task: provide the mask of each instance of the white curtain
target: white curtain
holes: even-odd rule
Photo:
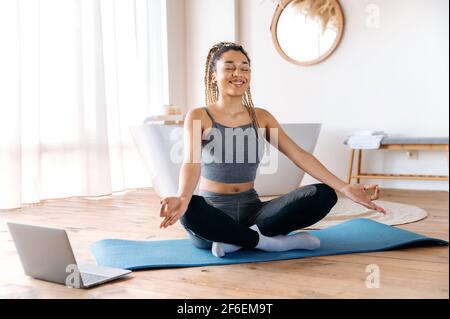
[[[150,177],[135,147],[128,126],[138,124],[163,103],[163,41],[161,21],[164,0],[0,0],[0,209],[16,208],[26,203],[36,203],[44,199],[78,196],[99,196],[126,189],[151,186]]]

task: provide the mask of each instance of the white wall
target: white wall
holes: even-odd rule
[[[269,29],[275,6],[272,0],[187,0],[185,9],[186,69],[186,104],[188,109],[204,104],[203,81],[205,60],[209,48],[214,42],[240,40],[250,55],[252,62],[252,91],[255,105],[266,108],[282,123],[303,122],[319,122],[323,124],[323,129],[314,155],[338,177],[345,179],[347,175],[348,148],[341,143],[352,131],[364,129],[383,130],[392,135],[423,136],[448,136],[449,95],[448,90],[448,0],[349,0],[341,1],[346,20],[344,37],[336,52],[326,62],[310,67],[300,67],[289,63],[279,56],[273,45]],[[381,151],[369,151],[363,162],[363,167],[373,171],[400,173],[448,174],[447,160],[442,152],[421,152],[418,160],[407,160],[404,153]],[[448,182],[410,181],[376,181],[383,187],[414,189],[448,189]],[[370,28],[366,26],[367,4],[376,4],[380,10],[380,28]],[[304,178],[303,184],[315,182],[310,176]]]
[[[186,102],[189,109],[204,105],[204,81],[205,63],[209,49],[217,42],[224,41],[228,41],[232,42],[237,41],[238,28],[238,21],[236,18],[238,4],[237,0],[216,0],[212,1],[206,0],[186,0],[186,26],[185,30],[186,38],[186,58],[187,72],[186,83],[187,89]]]

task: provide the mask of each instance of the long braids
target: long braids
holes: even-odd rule
[[[217,102],[219,94],[217,84],[212,83],[212,75],[216,70],[216,63],[220,58],[223,53],[232,50],[239,51],[243,53],[247,58],[250,65],[250,59],[247,53],[242,46],[235,43],[229,42],[219,42],[214,45],[210,50],[208,54],[205,66],[205,75],[204,79],[205,85],[205,101],[206,105],[212,104]],[[251,91],[249,87],[242,97],[242,103],[246,109],[250,116],[255,127],[259,129],[259,124],[256,115],[255,109],[251,95]]]

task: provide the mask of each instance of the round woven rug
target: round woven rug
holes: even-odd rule
[[[397,225],[415,222],[427,217],[428,213],[424,210],[416,206],[380,200],[372,201],[387,210],[385,215],[358,204],[347,198],[340,198],[329,214],[322,220],[306,229],[320,229],[335,225],[354,218],[366,218],[389,225]]]

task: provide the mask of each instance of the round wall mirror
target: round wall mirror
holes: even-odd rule
[[[304,66],[314,65],[324,60],[332,54],[337,47],[342,37],[344,25],[344,17],[341,6],[337,0],[278,0],[278,4],[273,17],[271,27],[272,39],[277,50],[283,58],[293,63]]]

